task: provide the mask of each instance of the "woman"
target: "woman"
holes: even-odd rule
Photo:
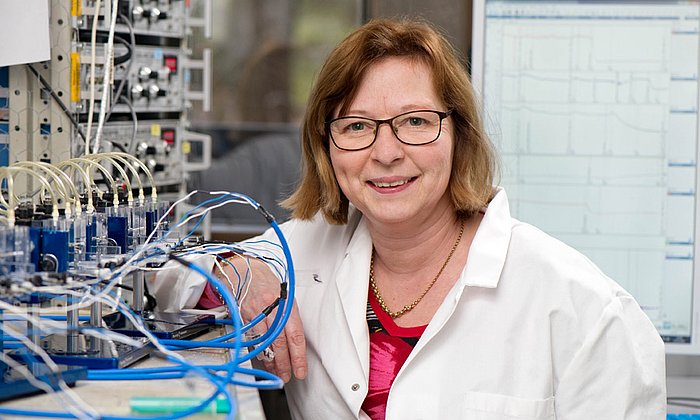
[[[275,357],[265,366],[283,376],[292,413],[297,419],[658,419],[665,415],[664,346],[657,332],[632,297],[582,255],[531,226],[511,219],[504,190],[492,187],[495,160],[481,124],[475,98],[463,66],[446,40],[426,24],[412,21],[374,20],[350,35],[329,56],[314,87],[303,126],[304,176],[298,189],[285,203],[293,212],[293,220],[283,225],[296,266],[298,317],[293,317],[274,347]],[[277,281],[261,267],[243,310],[249,315],[257,313],[277,295]]]

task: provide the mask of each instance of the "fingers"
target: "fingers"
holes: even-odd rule
[[[258,359],[266,370],[277,375],[286,383],[294,376],[298,379],[304,379],[307,374],[306,346],[303,328],[296,302],[292,306],[292,311],[283,330],[266,352],[261,352]],[[257,317],[263,310],[280,296],[280,284],[278,278],[274,276],[265,263],[252,259],[251,266],[256,273],[251,277],[248,289],[239,303],[242,318],[247,321]],[[277,307],[257,325],[251,329],[251,334],[263,335],[270,327],[278,310],[283,308]],[[224,265],[224,271],[229,270]]]
[[[288,344],[289,354],[291,365],[294,375],[298,379],[305,379],[307,372],[306,345],[303,328],[296,302],[294,302],[292,312],[285,327],[285,333]]]
[[[283,332],[276,338],[267,354],[264,352],[258,358],[262,363],[266,370],[275,374],[286,383],[292,378],[292,375],[298,379],[304,379],[307,374],[306,347],[302,323],[295,303],[292,312]],[[274,318],[274,312],[261,323],[268,328]]]
[[[296,303],[294,303],[290,316],[282,334],[273,342],[273,350],[275,355],[274,362],[274,367],[277,374],[285,383],[291,379],[292,375],[298,379],[304,379],[307,374],[306,345],[302,323]]]
[[[292,369],[288,345],[284,332],[272,343],[272,349],[275,355],[273,360],[275,372],[286,384],[291,378]]]

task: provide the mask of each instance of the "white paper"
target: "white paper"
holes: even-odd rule
[[[0,49],[0,67],[4,66],[50,60],[49,12],[49,0],[0,0]]]

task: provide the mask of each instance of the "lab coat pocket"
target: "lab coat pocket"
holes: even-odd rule
[[[457,412],[447,414],[449,418],[461,418],[473,420],[550,420],[555,419],[554,401],[554,397],[541,400],[527,399],[503,395],[475,392],[469,392],[461,395],[461,403],[455,404],[461,406],[459,415]]]

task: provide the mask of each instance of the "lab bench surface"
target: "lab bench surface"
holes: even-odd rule
[[[79,381],[71,389],[88,405],[102,415],[117,416],[143,416],[147,414],[131,412],[129,400],[133,397],[208,397],[214,390],[213,384],[204,379],[193,375],[180,379],[159,380],[99,381]],[[237,420],[266,420],[257,389],[243,386],[230,387],[235,397],[238,408]],[[0,403],[1,407],[30,410],[53,411],[66,412],[65,405],[56,395],[46,394],[39,394]],[[229,360],[229,350],[219,349],[198,349],[178,352],[189,362],[195,364],[221,364]],[[168,364],[159,358],[151,356],[131,366],[131,368],[146,368],[163,366]],[[218,328],[206,334],[202,339],[215,337],[223,333],[223,328]],[[199,414],[194,418],[224,418],[225,414]],[[3,415],[2,419],[28,419],[33,417]],[[245,380],[253,380],[247,376]],[[250,367],[249,363],[242,366]]]

